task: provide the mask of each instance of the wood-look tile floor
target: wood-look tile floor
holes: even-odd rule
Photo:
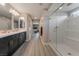
[[[29,42],[28,43],[26,42],[12,55],[15,56],[56,56],[56,54],[49,48],[50,47],[46,45],[45,47],[41,42],[39,38],[39,33],[37,33],[33,35],[33,39]]]

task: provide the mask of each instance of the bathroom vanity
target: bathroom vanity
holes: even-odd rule
[[[22,29],[18,30],[10,30],[6,32],[0,32],[0,55],[3,56],[9,56],[13,54],[25,41],[26,39],[26,30]]]

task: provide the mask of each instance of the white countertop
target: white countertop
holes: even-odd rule
[[[10,30],[4,31],[0,31],[0,38],[1,38],[12,35],[23,32],[27,31],[24,29],[17,29],[15,30]]]

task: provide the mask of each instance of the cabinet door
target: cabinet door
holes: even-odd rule
[[[23,32],[23,41],[27,40],[26,39],[26,32]]]
[[[10,44],[11,46],[10,45],[11,49],[12,49],[17,47],[18,43],[18,37],[17,36],[18,34],[14,35],[13,35],[10,37],[11,41],[10,39]]]
[[[8,41],[6,37],[5,38],[1,38],[0,41],[0,56],[8,55]]]
[[[16,34],[9,37],[10,40],[9,41],[9,51],[8,55],[10,55],[14,53],[18,48],[19,47],[18,34]]]
[[[20,33],[19,36],[19,44],[22,44],[26,39],[26,32],[22,32],[24,33]]]
[[[22,44],[23,40],[23,37],[21,32],[19,35],[19,44]]]

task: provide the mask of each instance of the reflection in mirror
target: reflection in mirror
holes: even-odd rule
[[[8,10],[9,10],[9,6],[6,4],[0,4],[0,31],[11,30],[11,15]],[[3,6],[4,5],[6,6]]]
[[[20,20],[20,28],[22,28],[22,20]]]
[[[20,28],[25,28],[25,23],[24,19],[25,21],[24,17],[20,17],[19,21],[20,19]]]
[[[24,22],[24,17],[21,17],[21,19],[19,19],[20,18],[20,14],[14,9],[11,6],[9,6],[9,4],[6,4],[5,6],[0,5],[0,32],[2,30],[2,31],[5,31],[5,30],[14,30],[14,29],[25,28],[25,22]],[[20,21],[21,20],[21,21]]]
[[[14,29],[17,29],[19,25],[18,26],[19,20],[18,22],[19,18],[18,16],[14,16]]]
[[[11,28],[11,20],[5,17],[1,16],[0,17],[0,30],[10,30]]]
[[[20,28],[23,28],[23,22],[24,21],[20,20]]]
[[[15,29],[18,28],[18,20],[14,20],[14,27]]]

